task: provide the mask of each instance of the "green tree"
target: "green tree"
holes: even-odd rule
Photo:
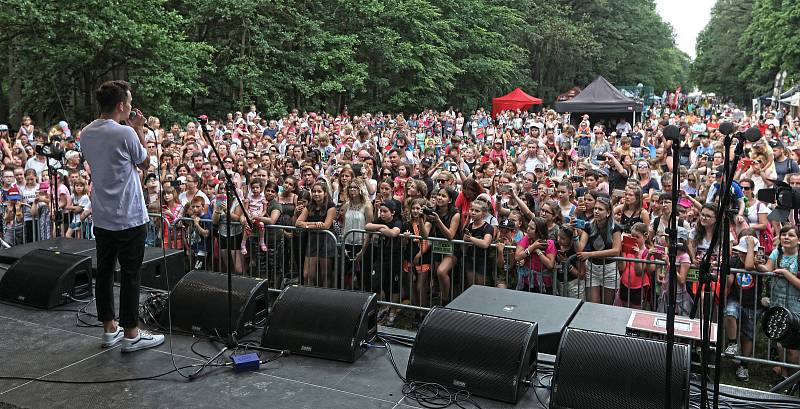
[[[800,65],[800,33],[797,29],[800,25],[800,2],[792,0],[756,0],[752,7],[752,20],[742,36],[739,45],[745,53],[745,63],[743,69],[739,71],[738,79],[744,83],[747,89],[752,90],[756,96],[772,89],[775,75],[780,71],[786,70],[790,75],[785,83],[789,84],[800,79],[800,73],[797,69]]]
[[[205,44],[188,41],[179,28],[183,19],[179,14],[166,11],[162,0],[122,0],[111,2],[96,0],[65,0],[54,3],[41,0],[9,0],[0,11],[0,27],[4,27],[0,45],[9,55],[5,69],[9,79],[2,84],[13,122],[24,113],[31,114],[41,123],[52,123],[55,119],[88,120],[96,114],[93,92],[102,81],[113,78],[127,78],[136,88],[137,104],[147,112],[169,117],[178,114],[171,101],[180,100],[197,92],[205,92],[206,86],[199,81],[200,73],[211,68],[203,56],[212,49]]]
[[[748,50],[740,44],[740,39],[751,24],[754,0],[718,0],[712,9],[709,22],[703,30],[698,34],[696,49],[696,57],[691,68],[691,76],[699,88],[708,92],[713,92],[723,98],[733,98],[739,102],[744,102],[753,96],[754,91],[746,79],[738,75],[744,71],[749,59]]]

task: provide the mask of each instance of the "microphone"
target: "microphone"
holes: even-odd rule
[[[662,133],[665,139],[673,141],[680,141],[680,128],[675,125],[666,125],[663,130]]]
[[[729,121],[725,121],[720,124],[718,129],[720,133],[721,133],[726,136],[730,135],[730,134],[734,133],[735,129],[735,127],[733,123]]]
[[[758,127],[753,126],[742,132],[737,132],[735,136],[741,140],[745,140],[751,142],[755,142],[760,139],[762,135]]]

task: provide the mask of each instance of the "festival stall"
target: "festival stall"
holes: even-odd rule
[[[593,82],[586,87],[575,97],[567,101],[558,101],[554,103],[554,108],[557,112],[562,113],[569,112],[575,114],[623,114],[632,115],[635,124],[636,112],[641,112],[643,108],[642,102],[633,99],[626,96],[604,78],[599,76]]]
[[[543,101],[539,98],[527,94],[519,88],[517,88],[506,95],[499,97],[493,98],[492,103],[492,116],[494,117],[503,110],[515,110],[519,109],[524,111],[535,105],[541,105]]]

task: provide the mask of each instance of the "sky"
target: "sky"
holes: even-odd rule
[[[676,38],[677,47],[688,54],[693,59],[695,56],[695,45],[697,36],[707,24],[710,17],[711,9],[717,0],[655,0],[657,11],[663,20],[671,24]]]

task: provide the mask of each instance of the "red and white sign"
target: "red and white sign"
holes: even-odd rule
[[[633,311],[629,319],[627,326],[629,330],[641,331],[658,334],[667,335],[667,319],[666,314],[646,311]],[[691,319],[687,317],[675,316],[675,337],[686,338],[701,341],[701,323],[699,319]],[[711,342],[716,344],[717,328],[717,324],[711,323]]]

